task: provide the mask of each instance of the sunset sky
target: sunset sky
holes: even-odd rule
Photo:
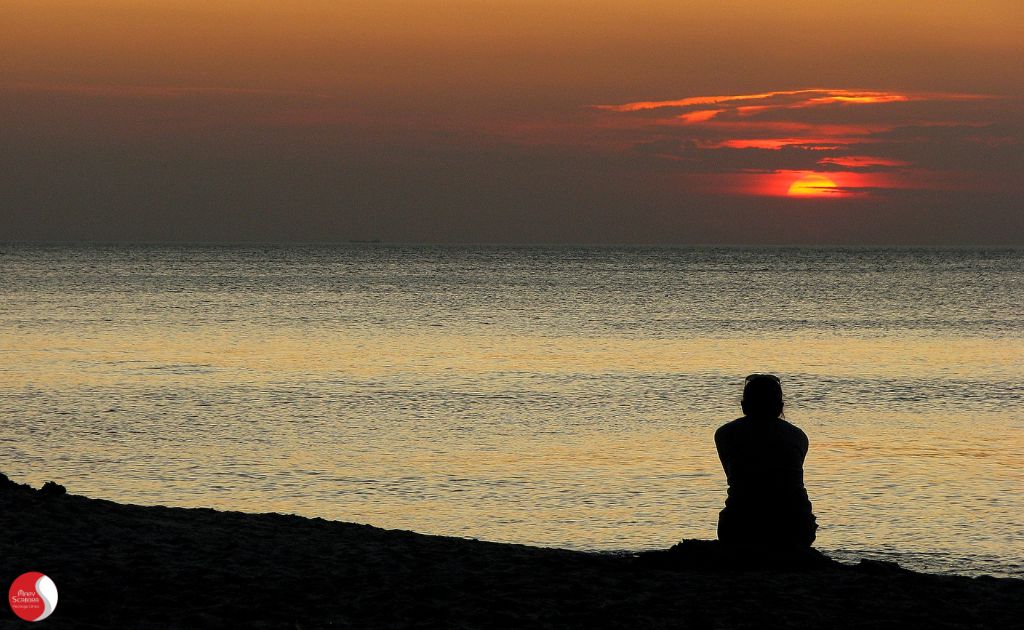
[[[317,241],[364,239],[417,242],[1023,245],[1024,231],[1024,4],[1018,0],[803,1],[561,0],[202,0],[0,0],[0,240]]]

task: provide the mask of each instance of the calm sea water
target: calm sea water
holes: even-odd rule
[[[40,246],[0,245],[0,469],[16,480],[37,485],[52,478],[76,493],[124,502],[294,513],[448,535],[593,550],[634,550],[665,547],[685,537],[713,538],[726,484],[711,440],[716,426],[737,417],[742,378],[753,371],[780,374],[788,398],[787,417],[811,437],[805,480],[821,526],[817,546],[841,558],[873,554],[925,570],[1024,576],[1024,250],[407,247],[383,245],[316,247]]]

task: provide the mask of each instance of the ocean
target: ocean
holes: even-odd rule
[[[73,493],[130,503],[293,513],[428,533],[585,550],[630,551],[667,547],[684,538],[712,538],[727,486],[712,440],[716,427],[738,416],[743,376],[760,371],[780,375],[787,399],[786,417],[810,436],[804,479],[820,525],[816,546],[838,559],[883,558],[924,571],[1024,577],[1024,249],[892,249],[419,246],[382,244],[229,246],[1,244],[0,263],[0,471],[21,483],[58,481]]]

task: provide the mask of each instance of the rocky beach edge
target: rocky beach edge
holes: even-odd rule
[[[890,563],[863,561],[858,565],[842,565],[814,552],[798,556],[754,558],[727,552],[714,541],[684,541],[668,550],[630,554],[591,553],[427,535],[283,514],[254,514],[203,509],[127,505],[68,494],[62,486],[50,482],[38,490],[0,476],[0,577],[6,589],[23,573],[36,570],[52,578],[60,595],[55,611],[43,623],[48,628],[644,628],[735,629],[752,628],[1024,628],[1024,580],[919,574]],[[0,628],[27,628],[6,604],[0,614]]]

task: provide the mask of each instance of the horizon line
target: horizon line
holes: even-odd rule
[[[99,239],[15,239],[0,241],[0,246],[32,245],[155,246],[265,247],[314,246],[401,246],[424,247],[507,247],[511,248],[550,247],[639,248],[720,248],[730,249],[751,248],[776,249],[1013,249],[1024,249],[1024,243],[1012,244],[983,243],[977,244],[845,243],[790,243],[694,242],[688,243],[560,241],[515,242],[493,241],[426,241],[371,239],[297,240],[266,241],[262,240],[155,240],[135,239],[121,240]]]

